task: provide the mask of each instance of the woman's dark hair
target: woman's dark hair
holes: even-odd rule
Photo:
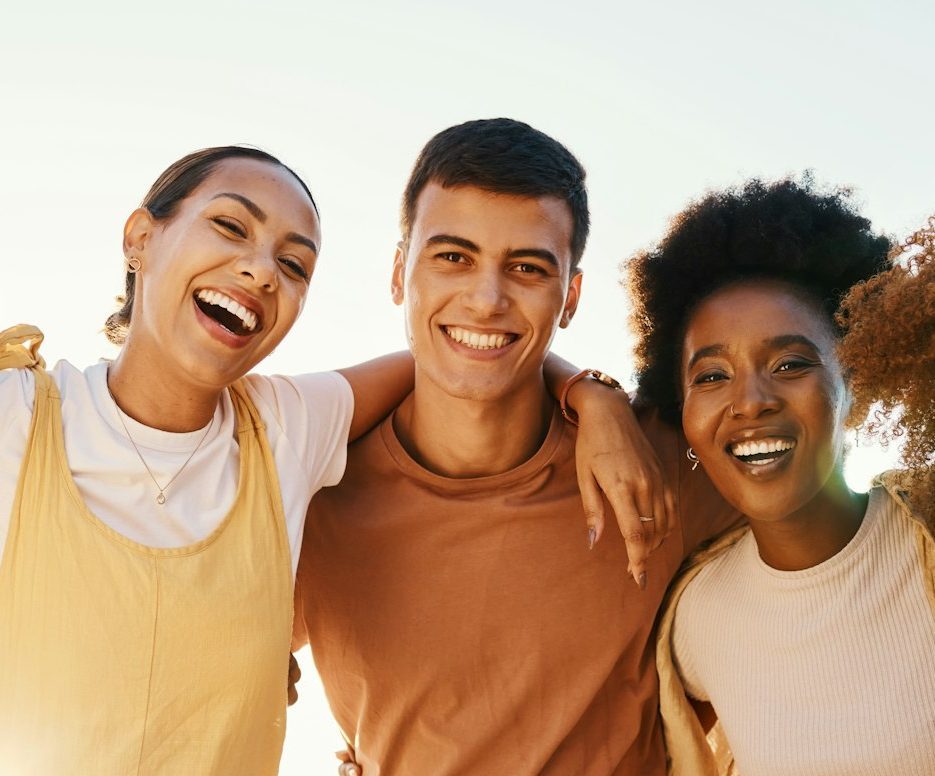
[[[219,163],[227,159],[238,158],[254,159],[281,167],[294,176],[308,196],[317,215],[318,209],[310,190],[300,176],[274,156],[261,150],[244,146],[222,146],[203,149],[189,154],[173,163],[159,176],[142,201],[141,207],[147,209],[156,221],[169,220],[175,213],[180,203],[192,193],[212,173]],[[104,330],[105,336],[114,344],[122,344],[127,337],[135,296],[135,274],[127,271],[125,279],[125,294],[117,298],[121,308],[107,318]]]
[[[631,325],[637,337],[636,353],[639,400],[657,406],[663,419],[679,424],[681,398],[680,375],[681,348],[688,318],[701,300],[728,284],[748,278],[781,279],[807,291],[822,305],[832,326],[841,297],[851,286],[885,268],[890,239],[874,232],[869,221],[858,213],[846,189],[820,191],[808,174],[799,181],[784,179],[770,184],[754,178],[737,188],[711,193],[693,203],[675,217],[661,243],[634,256],[626,264],[628,289],[633,303]]]

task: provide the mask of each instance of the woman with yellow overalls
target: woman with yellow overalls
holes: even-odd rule
[[[5,332],[0,348],[0,398],[4,419],[0,440],[0,768],[2,774],[275,774],[284,732],[285,688],[292,613],[292,580],[307,504],[314,491],[341,478],[347,439],[374,424],[411,387],[409,355],[394,356],[347,371],[290,378],[243,376],[279,344],[303,306],[321,240],[317,208],[305,184],[276,158],[250,148],[226,147],[197,152],[174,163],[159,179],[126,223],[127,303],[108,323],[108,335],[124,345],[117,359],[79,370],[63,362],[47,373],[37,350],[42,334],[24,325]]]
[[[286,378],[246,374],[280,342],[301,312],[321,241],[315,200],[299,177],[274,157],[247,147],[218,147],[188,155],[165,170],[125,225],[126,291],[123,308],[108,320],[107,335],[123,347],[117,359],[80,370],[63,361],[48,373],[37,350],[43,335],[31,325],[0,332],[0,585],[0,774],[17,776],[151,774],[274,774],[277,769],[284,733],[293,582],[308,501],[319,488],[336,483],[343,473],[346,444],[379,421],[412,387],[410,355],[392,355],[344,371]],[[583,401],[607,389],[575,389],[602,441],[592,451],[617,441],[606,429],[630,411],[615,397]],[[559,363],[549,376],[553,389],[574,369]],[[583,465],[584,477],[619,478],[611,464],[601,472]]]

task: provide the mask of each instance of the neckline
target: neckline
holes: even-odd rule
[[[222,425],[224,403],[228,395],[226,391],[222,394],[212,417],[204,427],[187,432],[172,432],[154,428],[141,423],[121,410],[110,392],[107,382],[108,369],[111,362],[102,358],[99,362],[86,370],[87,378],[99,415],[117,435],[125,438],[128,431],[138,448],[159,452],[174,453],[191,452],[192,448],[204,437],[204,446],[208,446],[220,432]],[[208,426],[213,423],[215,427],[205,436]],[[126,432],[120,422],[121,416],[126,425]]]
[[[394,462],[401,472],[438,490],[462,494],[494,491],[525,480],[541,471],[551,460],[568,431],[568,425],[562,417],[557,404],[555,404],[546,437],[532,456],[517,466],[504,472],[477,477],[459,478],[447,477],[428,470],[412,458],[400,442],[393,426],[396,410],[379,427],[381,438]]]
[[[69,466],[65,444],[62,411],[62,401],[50,375],[46,374],[49,387],[53,392],[47,394],[49,411],[46,420],[51,426],[65,489],[84,519],[115,542],[141,554],[153,557],[177,557],[196,554],[215,542],[225,530],[240,507],[245,488],[248,460],[263,460],[262,456],[250,455],[240,440],[250,434],[238,433],[237,438],[239,450],[238,477],[235,497],[230,507],[213,531],[200,540],[186,545],[171,547],[156,547],[136,541],[114,529],[92,512],[80,493]],[[117,410],[116,404],[110,397],[106,384],[98,383],[96,387],[92,385],[92,394],[102,398],[99,392],[103,390],[113,409]],[[240,429],[241,425],[236,406],[234,412],[234,421]],[[102,414],[103,419],[111,426],[111,420],[118,422],[114,414],[111,419]],[[159,434],[173,434],[153,429],[149,429]],[[229,387],[225,393],[229,396],[233,389]],[[246,424],[245,429],[253,429],[252,424]],[[106,378],[106,364],[102,370]],[[186,432],[198,435],[199,431]],[[260,431],[254,430],[254,435]]]
[[[871,535],[880,521],[883,510],[881,500],[886,492],[883,488],[875,487],[870,490],[866,510],[856,533],[847,544],[831,557],[816,565],[805,569],[790,571],[775,569],[761,559],[756,541],[751,531],[748,535],[749,546],[747,550],[758,571],[778,581],[791,583],[803,580],[812,580],[819,577],[832,575],[854,558]]]

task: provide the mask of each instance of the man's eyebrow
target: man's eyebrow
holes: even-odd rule
[[[318,254],[318,247],[314,241],[295,232],[291,232],[287,234],[285,239],[290,242],[297,243],[306,246],[311,249],[313,253]]]
[[[266,221],[267,217],[266,213],[250,199],[240,194],[228,192],[224,192],[213,197],[212,200],[224,197],[233,199],[241,203],[256,219],[262,223]]]
[[[693,353],[688,363],[687,368],[690,369],[702,358],[720,355],[726,351],[726,347],[721,344],[715,344],[701,348]]]
[[[429,237],[426,241],[426,246],[444,244],[455,245],[473,252],[480,252],[479,246],[471,241],[457,236],[445,234],[439,234]]]

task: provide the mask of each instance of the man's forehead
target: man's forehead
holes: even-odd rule
[[[520,247],[519,243],[540,242],[547,243],[550,249],[570,254],[573,227],[571,209],[565,201],[552,195],[531,196],[491,191],[477,186],[443,186],[436,182],[430,182],[417,197],[410,237],[424,243],[438,234],[451,234],[477,242],[504,244]],[[536,247],[530,244],[523,247]]]

